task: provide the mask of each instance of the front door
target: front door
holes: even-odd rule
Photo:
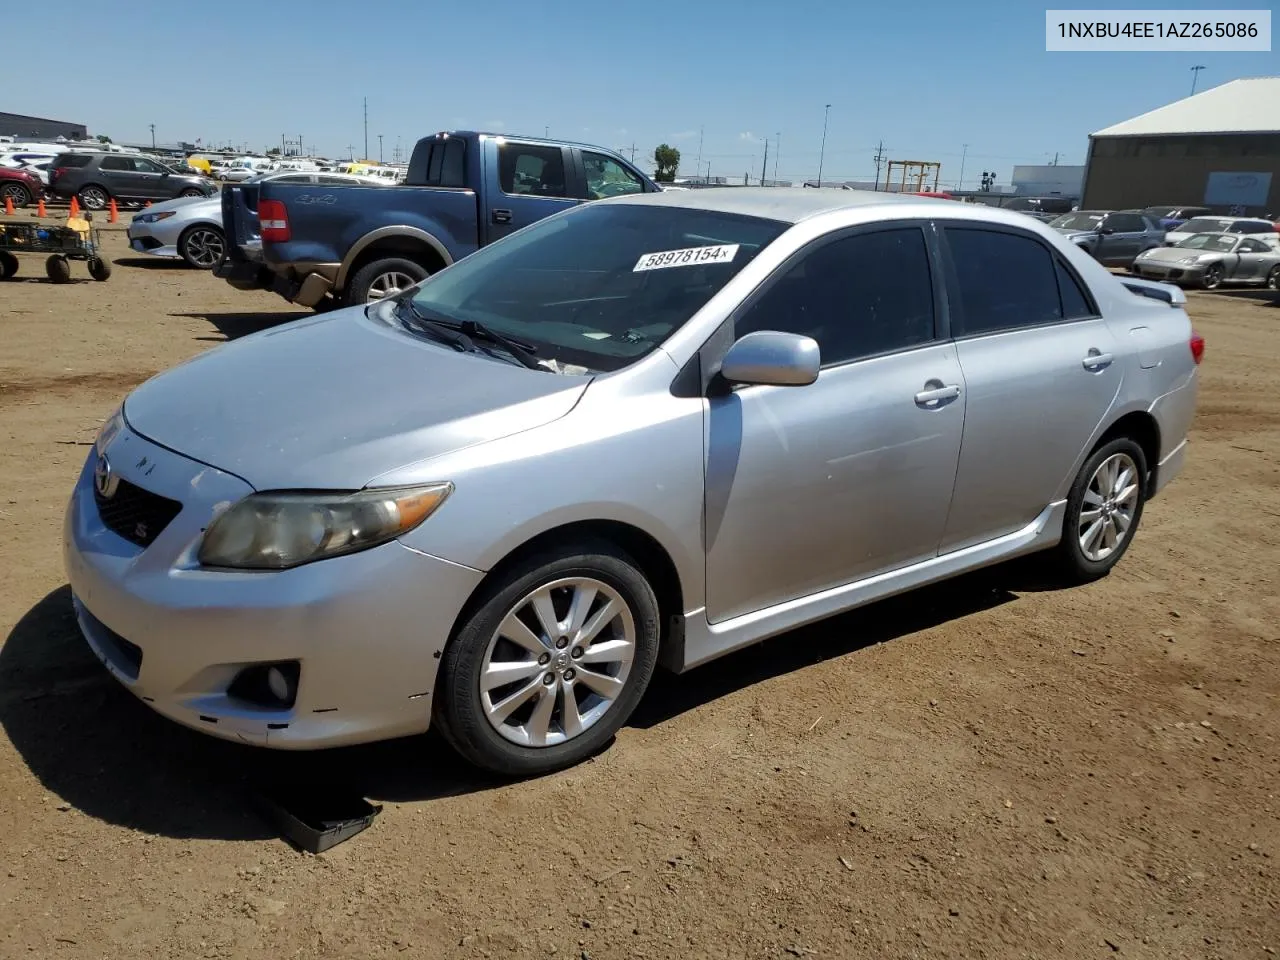
[[[951,509],[941,550],[945,553],[1014,532],[1031,523],[1062,492],[1096,428],[1106,416],[1119,392],[1124,368],[1114,336],[1070,268],[1038,238],[1011,229],[954,227],[943,230],[953,268],[950,272],[952,329],[967,389],[964,432]]]
[[[955,346],[939,339],[935,328],[936,300],[923,228],[917,224],[852,232],[812,245],[783,266],[734,317],[734,339],[755,330],[780,330],[815,337],[822,351],[822,369],[815,383],[802,387],[745,386],[711,397],[707,410],[705,527],[708,619],[719,622],[935,556],[946,520],[963,428],[965,397]]]
[[[1276,250],[1262,242],[1248,237],[1240,240],[1236,248],[1234,259],[1234,270],[1228,265],[1227,276],[1234,280],[1249,281],[1264,279],[1275,262]]]
[[[1099,259],[1106,263],[1129,263],[1136,258],[1141,249],[1145,236],[1145,224],[1141,217],[1133,214],[1114,213],[1109,215],[1104,222],[1104,228],[1112,230],[1111,234],[1102,234],[1101,241],[1104,255]]]
[[[135,157],[133,160],[138,193],[135,195],[145,199],[158,200],[171,199],[176,195],[175,190],[177,185],[172,179],[172,175],[167,168],[145,157]]]
[[[512,232],[581,202],[571,196],[572,159],[567,148],[553,144],[524,142],[505,139],[500,141],[486,140],[486,163],[490,171],[484,193],[486,203],[484,233],[487,242],[492,242]]]

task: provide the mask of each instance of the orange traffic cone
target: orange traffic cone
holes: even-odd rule
[[[77,197],[73,195],[70,201],[69,214],[72,218],[78,216],[80,212],[80,208]]]
[[[38,200],[37,207],[37,217],[43,218],[47,216],[46,206],[43,197]]]
[[[5,214],[12,216],[15,212],[14,202],[11,196],[6,196],[4,206]]]
[[[113,197],[109,203],[109,214],[108,223],[114,223],[118,222],[118,210],[116,201]]]

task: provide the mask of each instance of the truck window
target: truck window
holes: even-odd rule
[[[622,195],[643,192],[643,184],[637,176],[612,158],[601,154],[584,150],[581,155],[585,169],[588,198],[593,200]]]
[[[567,191],[562,148],[506,142],[499,145],[499,180],[502,191],[507,194],[558,197],[567,197]]]
[[[458,138],[426,138],[418,143],[411,157],[405,183],[416,185],[458,188],[465,188],[465,142]]]

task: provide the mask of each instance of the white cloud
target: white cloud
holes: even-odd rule
[[[739,133],[738,138],[742,141],[757,141],[759,138],[749,131]]]

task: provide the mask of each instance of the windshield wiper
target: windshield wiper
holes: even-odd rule
[[[484,340],[500,346],[527,368],[542,370],[548,369],[534,356],[537,348],[533,345],[497,332],[476,321],[464,320],[456,324],[450,321],[436,320],[435,323],[457,331],[461,335],[474,340]]]
[[[471,339],[451,325],[432,319],[419,310],[413,301],[411,292],[406,294],[398,294],[391,299],[398,309],[407,307],[414,326],[429,333],[438,339],[465,352],[473,352],[477,349],[475,344]]]

